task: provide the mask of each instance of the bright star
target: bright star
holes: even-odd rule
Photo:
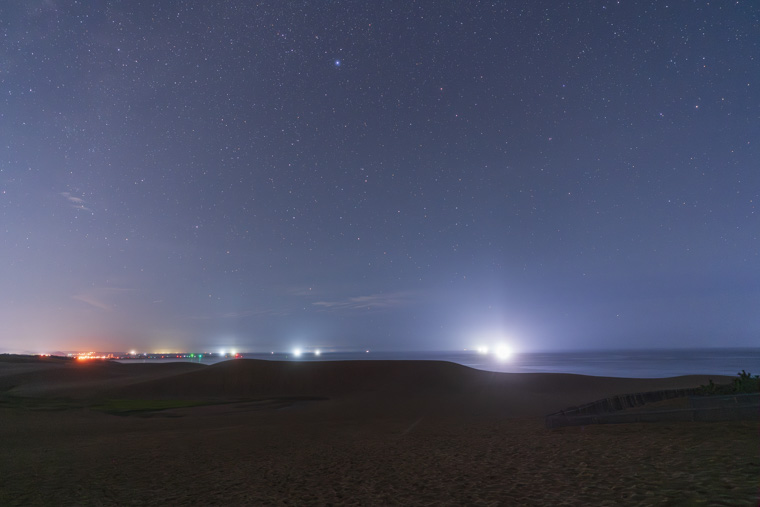
[[[334,66],[336,67],[340,67],[342,62],[341,61],[340,59],[336,59],[335,61],[334,59]]]

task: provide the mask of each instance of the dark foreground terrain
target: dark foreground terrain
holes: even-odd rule
[[[0,505],[178,505],[336,504],[391,505],[395,504],[456,505],[757,505],[760,468],[758,422],[617,424],[545,429],[543,416],[561,409],[615,394],[697,386],[709,380],[698,376],[663,379],[620,379],[558,374],[513,374],[482,372],[451,363],[406,361],[283,363],[239,359],[209,366],[186,363],[162,364],[129,364],[44,360],[11,361],[6,357],[0,364]]]

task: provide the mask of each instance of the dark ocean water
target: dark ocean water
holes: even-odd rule
[[[323,352],[319,357],[305,351],[299,358],[286,353],[264,354],[243,353],[243,357],[253,359],[299,361],[362,360],[437,360],[448,361],[483,370],[518,373],[535,372],[569,373],[598,376],[656,378],[695,374],[718,375],[736,375],[741,369],[753,374],[760,374],[760,348],[744,349],[700,349],[605,351],[523,353],[517,354],[506,360],[500,360],[491,355],[482,355],[473,351],[409,352]],[[125,363],[140,362],[173,362],[177,359],[124,360]],[[200,363],[213,364],[227,359],[216,357],[206,357]]]

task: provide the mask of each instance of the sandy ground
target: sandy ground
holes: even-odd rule
[[[264,363],[244,360],[206,366],[92,364],[0,365],[0,505],[325,505],[758,505],[760,476],[760,441],[757,422],[620,424],[546,430],[542,415],[612,394],[705,384],[704,376],[667,379],[617,379],[545,374],[492,374],[441,362]],[[149,412],[106,413],[97,408],[106,400],[211,400],[217,404]]]

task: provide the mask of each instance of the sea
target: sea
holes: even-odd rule
[[[347,352],[322,352],[318,355],[311,352],[304,352],[299,356],[289,353],[250,353],[238,354],[239,357],[251,359],[306,362],[317,361],[372,360],[428,360],[447,361],[482,370],[515,373],[564,373],[611,377],[648,378],[661,378],[685,375],[725,375],[734,376],[743,371],[753,375],[760,374],[760,348],[712,348],[708,349],[672,349],[544,352],[518,353],[504,359],[474,351],[448,351],[386,352],[365,351]],[[207,365],[234,359],[207,353],[202,359],[179,358],[131,359],[118,361],[125,363],[190,361]]]

